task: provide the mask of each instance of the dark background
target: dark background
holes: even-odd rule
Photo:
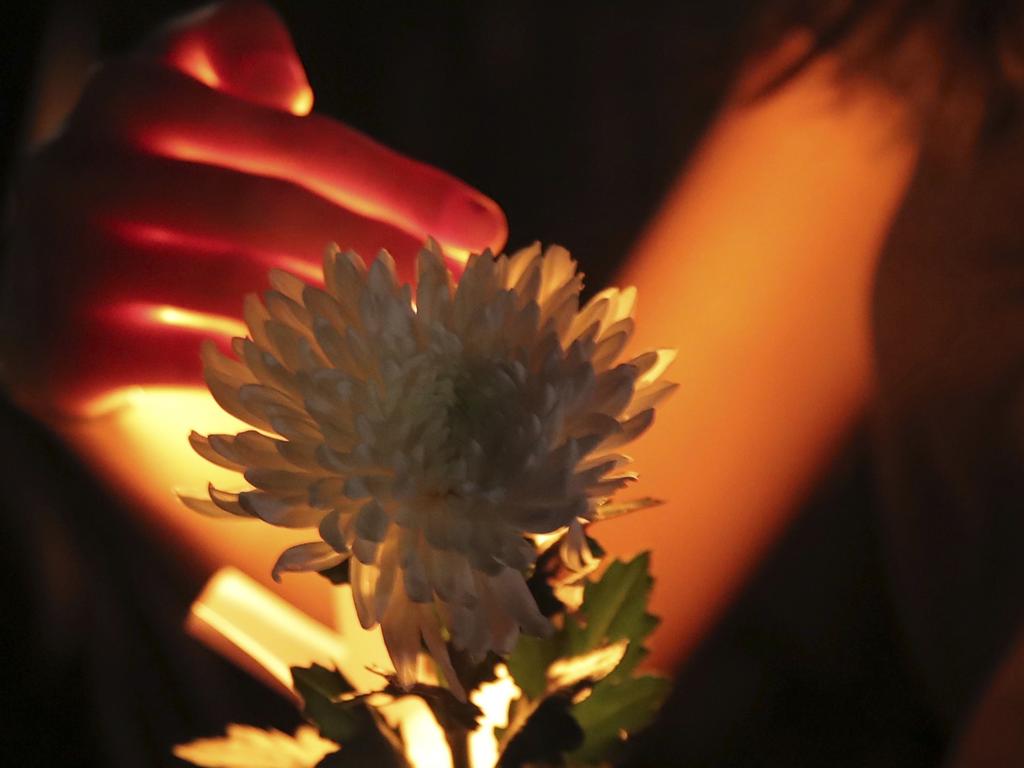
[[[509,215],[511,247],[537,239],[565,244],[580,260],[591,291],[609,280],[711,117],[744,52],[745,29],[757,4],[736,1],[653,3],[480,2],[280,4],[316,95],[316,109],[346,121],[396,149],[449,171],[494,197]],[[0,539],[5,697],[0,740],[8,754],[25,749],[19,765],[169,765],[171,744],[220,732],[228,720],[292,729],[298,721],[294,711],[179,633],[180,620],[197,587],[96,486],[60,444],[9,405],[0,412],[5,451]],[[841,460],[727,615],[682,671],[662,722],[637,746],[636,764],[705,766],[920,766],[936,764],[950,730],[927,712],[903,663],[877,559],[871,476],[864,440],[855,434]],[[24,2],[6,13],[3,79],[4,176],[17,167],[21,124],[49,5]],[[94,2],[103,52],[124,51],[161,20],[197,4],[174,2]]]

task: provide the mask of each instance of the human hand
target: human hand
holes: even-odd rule
[[[451,256],[504,244],[505,218],[493,201],[438,170],[403,157],[334,120],[310,113],[313,95],[286,28],[270,6],[251,0],[230,0],[168,24],[132,54],[109,61],[95,73],[60,135],[30,156],[14,189],[13,229],[7,260],[3,306],[6,376],[17,399],[45,415],[95,413],[126,388],[141,385],[200,385],[199,340],[244,334],[239,322],[244,294],[266,288],[266,270],[278,266],[315,282],[323,249],[330,241],[370,256],[383,246],[392,252],[404,277],[410,278],[414,254],[426,236],[435,236]]]

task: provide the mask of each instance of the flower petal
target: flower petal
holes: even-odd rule
[[[260,491],[249,491],[238,494],[238,501],[243,510],[273,525],[281,527],[298,528],[317,527],[324,514],[323,511],[308,506],[303,497],[281,497],[274,494]]]
[[[374,605],[374,597],[380,573],[378,568],[374,565],[365,563],[354,557],[350,562],[350,580],[355,608],[361,625],[365,629],[369,629],[376,625],[378,618]]]
[[[184,494],[179,492],[177,495],[180,501],[189,509],[207,517],[218,518],[228,518],[235,517],[234,514],[226,511],[209,499],[204,499]]]
[[[398,681],[401,686],[408,688],[416,682],[417,662],[421,640],[419,616],[416,606],[410,603],[405,593],[402,583],[398,581],[395,585],[386,611],[381,619],[381,628],[385,644],[396,670]]]
[[[549,620],[541,614],[522,574],[510,568],[504,568],[497,574],[490,578],[491,594],[510,616],[514,617],[523,630],[533,635],[545,637],[551,634],[554,629]]]
[[[596,449],[601,452],[614,450],[634,440],[650,427],[654,419],[655,412],[652,408],[636,414],[621,424],[621,430],[605,439]]]
[[[459,680],[452,664],[447,647],[440,634],[437,616],[432,605],[422,604],[416,607],[419,613],[419,622],[421,632],[429,653],[437,664],[448,687],[459,701],[466,701],[466,691]]]
[[[414,550],[412,556],[408,558],[402,569],[403,583],[405,591],[409,599],[416,603],[425,603],[432,602],[433,595],[422,553]]]
[[[678,389],[679,384],[671,381],[658,381],[647,386],[635,393],[633,399],[623,413],[627,418],[637,414],[642,411],[655,408]]]
[[[349,550],[342,527],[342,519],[339,510],[330,510],[321,520],[318,527],[319,533],[322,539],[335,551],[341,553],[347,553]]]
[[[236,460],[231,451],[228,455],[225,455],[215,449],[210,443],[208,437],[201,435],[193,430],[189,436],[189,441],[193,449],[201,456],[212,463],[233,470],[242,471],[246,465]]]
[[[297,572],[320,571],[336,566],[345,560],[347,556],[337,552],[324,542],[320,541],[296,545],[285,550],[279,557],[272,570],[272,578],[279,583],[281,572]]]
[[[390,526],[390,520],[387,514],[376,499],[372,499],[362,506],[356,514],[355,523],[355,534],[368,541],[379,542],[383,541]]]
[[[245,517],[255,517],[254,513],[247,510],[239,503],[239,494],[220,490],[210,484],[208,487],[208,493],[212,502],[224,511],[236,516]]]

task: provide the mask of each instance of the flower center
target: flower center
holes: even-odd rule
[[[399,402],[398,410],[416,426],[407,433],[412,438],[403,448],[419,454],[423,463],[410,469],[419,475],[414,481],[420,495],[434,498],[471,496],[501,487],[510,469],[520,465],[523,458],[523,422],[529,423],[532,412],[516,379],[514,368],[504,361],[468,360],[462,355],[431,359],[414,378],[416,383],[407,390]]]
[[[494,364],[490,362],[460,369],[452,379],[452,398],[447,411],[448,423],[451,431],[449,442],[454,447],[465,445],[467,441],[474,441],[487,451],[500,439],[506,425],[508,411],[515,410],[513,401],[519,394],[507,374]]]

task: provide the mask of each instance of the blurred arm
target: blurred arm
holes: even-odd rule
[[[654,612],[664,618],[653,647],[655,665],[671,666],[687,653],[783,526],[870,393],[869,296],[876,257],[908,182],[917,152],[904,133],[897,104],[870,88],[834,86],[829,62],[821,61],[767,99],[727,107],[710,131],[690,168],[682,175],[637,248],[619,282],[639,287],[640,303],[636,350],[665,345],[680,350],[671,376],[683,385],[659,414],[653,433],[633,451],[642,477],[634,493],[667,499],[665,506],[603,525],[596,534],[614,555],[654,547]]]

